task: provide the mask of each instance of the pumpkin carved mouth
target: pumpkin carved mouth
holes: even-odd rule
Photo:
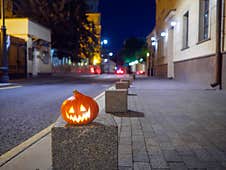
[[[70,112],[66,112],[66,117],[70,120],[77,123],[80,123],[89,119],[90,119],[90,107],[86,113],[86,109],[85,108],[82,104],[80,107],[80,111],[84,113],[81,115],[76,115],[74,110],[72,106],[69,111]]]

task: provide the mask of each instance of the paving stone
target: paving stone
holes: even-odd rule
[[[204,161],[214,161],[215,159],[212,155],[205,150],[206,149],[200,148],[202,149],[198,149],[194,150],[195,153],[199,159],[199,160]]]
[[[132,154],[132,146],[131,145],[127,145],[123,144],[123,146],[121,143],[118,147],[119,151],[119,154]]]
[[[162,150],[174,150],[175,148],[175,147],[172,143],[164,142],[166,143],[161,143],[159,144]]]
[[[148,154],[151,156],[149,157],[156,156],[162,155],[162,152],[159,146],[151,146],[147,148],[148,152]]]
[[[207,161],[209,162],[205,162],[205,167],[206,165],[207,170],[225,170],[225,167],[222,165],[218,163],[220,162]]]
[[[121,166],[132,167],[132,154],[130,153],[122,153],[124,154],[120,153],[118,156],[118,165]]]
[[[147,148],[153,146],[159,146],[159,143],[157,142],[157,138],[153,137],[150,137],[146,138],[145,136],[145,141]]]
[[[179,155],[184,156],[194,156],[195,154],[188,146],[184,145],[180,146],[176,146],[175,149],[178,153]]]
[[[181,156],[178,154],[179,153],[174,150],[162,150],[164,156],[166,161],[169,162],[182,162],[182,159]]]
[[[144,142],[143,138],[142,140],[139,140],[133,141],[132,145],[133,153],[133,161],[137,161],[148,162],[149,160],[146,148]]]
[[[132,167],[124,166],[119,166],[119,168],[118,166],[119,170],[132,170]]]
[[[163,157],[164,156],[158,155],[154,155],[156,156],[151,156],[150,160],[151,164],[151,166],[153,169],[156,168],[169,168],[167,164],[167,163]]]
[[[149,163],[141,162],[134,162],[133,169],[134,170],[151,170],[150,164]]]
[[[133,150],[133,161],[142,162],[149,162],[148,154],[147,154],[146,150]]]
[[[121,121],[122,126],[131,126],[130,119],[131,118],[122,118]]]
[[[203,162],[198,160],[198,158],[193,156],[182,156],[182,158],[186,166],[191,169],[192,168],[198,168],[196,169],[205,168],[208,166]]]
[[[132,145],[132,142],[131,137],[120,137],[119,145]]]
[[[169,163],[169,166],[171,170],[187,170],[188,169],[183,162],[179,163],[178,162],[176,163]]]

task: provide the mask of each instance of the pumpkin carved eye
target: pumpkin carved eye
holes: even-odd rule
[[[99,108],[95,100],[94,100],[90,97],[86,96],[82,94],[77,91],[75,91],[73,96],[69,98],[64,101],[61,107],[61,114],[64,120],[68,122],[70,124],[80,125],[87,124],[94,120],[97,116],[99,111]]]
[[[81,103],[80,108],[81,113],[82,112],[85,112],[86,110],[86,109]]]
[[[75,113],[73,106],[71,108],[70,106],[69,113]]]

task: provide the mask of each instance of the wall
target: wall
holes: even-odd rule
[[[26,18],[19,18],[13,19],[9,18],[11,19],[6,19],[5,24],[6,24],[7,34],[9,35],[13,35],[15,37],[21,38],[25,40],[26,42],[28,39],[28,19]]]
[[[190,60],[175,62],[175,79],[178,80],[192,83],[201,84],[206,87],[210,87],[210,84],[214,82],[215,70],[215,57],[213,56],[207,56],[205,57],[197,58]]]
[[[174,61],[181,61],[194,58],[199,58],[200,56],[204,56],[215,53],[215,40],[216,16],[216,6],[215,1],[210,0],[210,10],[211,8],[210,15],[210,27],[209,36],[210,40],[203,42],[198,44],[199,22],[199,2],[198,0],[192,1],[188,0],[184,0],[182,1],[178,1],[177,8],[175,16],[175,20],[177,21],[177,24],[174,29],[174,42],[175,40],[174,49],[175,53],[174,54]],[[183,26],[183,16],[186,11],[189,11],[189,21],[188,44],[189,48],[184,50],[180,50],[182,49]]]

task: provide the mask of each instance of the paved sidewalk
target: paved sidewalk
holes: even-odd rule
[[[130,91],[129,100],[129,112],[124,114],[115,114],[114,117],[119,127],[119,170],[131,169],[136,170],[182,170],[186,169],[215,170],[226,170],[226,91],[211,90],[207,88],[202,89],[198,86],[185,84],[171,80],[145,79],[137,79]],[[50,148],[51,142],[50,134],[49,134],[10,161],[0,168],[1,170],[16,169],[51,169],[51,152]]]
[[[226,170],[226,91],[221,91],[201,89],[195,85],[189,85],[171,80],[163,80],[147,79],[145,80],[137,80],[130,92],[138,96],[129,96],[129,105],[130,113],[127,115],[122,114],[118,116],[117,121],[120,127],[119,156],[119,165],[120,169],[135,169],[133,170],[144,169],[163,170],[170,169],[174,170],[197,169]]]

